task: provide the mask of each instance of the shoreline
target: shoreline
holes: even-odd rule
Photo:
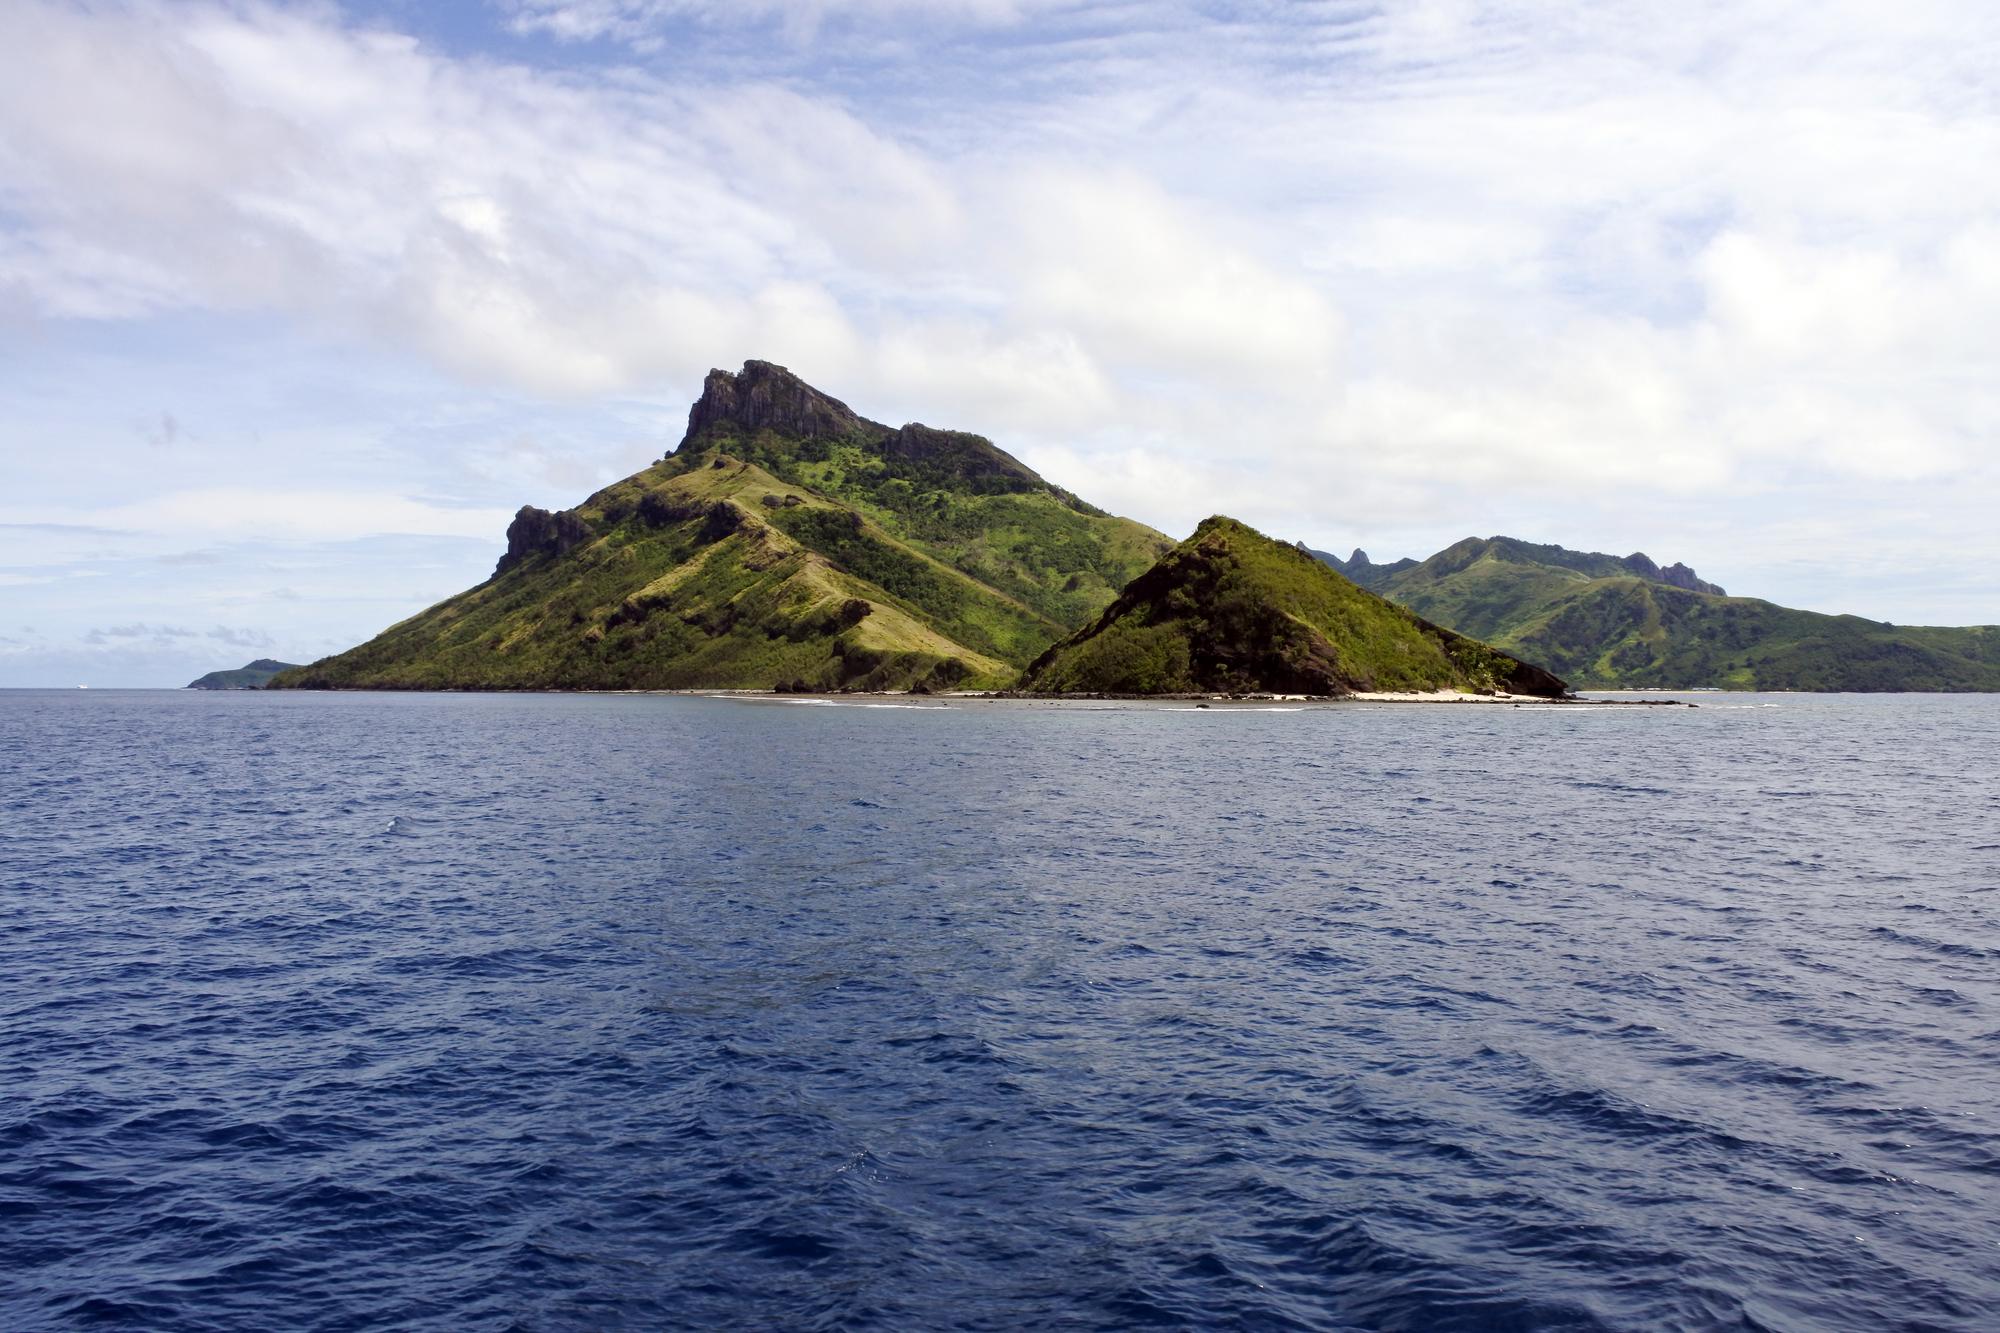
[[[789,691],[749,688],[635,688],[619,689],[559,688],[426,689],[394,686],[328,687],[281,687],[271,693],[326,694],[526,694],[689,697],[754,702],[837,703],[845,701],[893,701],[912,706],[942,706],[948,703],[1023,703],[1052,705],[1094,703],[1153,703],[1201,708],[1282,705],[1291,710],[1314,707],[1405,705],[1570,708],[1641,707],[1698,708],[1702,705],[1687,699],[1655,697],[1627,698],[1585,697],[1575,694],[1556,697],[1498,692],[1483,695],[1457,691],[1365,691],[1342,695],[1313,695],[1257,692],[1130,694],[1108,693],[1043,694],[1009,691]],[[207,693],[265,693],[265,689],[247,689]]]
[[[733,700],[833,704],[844,702],[892,701],[910,706],[943,706],[949,703],[1024,703],[1028,704],[1149,703],[1209,708],[1286,706],[1290,709],[1352,705],[1479,705],[1505,707],[1700,707],[1691,701],[1672,699],[1595,699],[1572,696],[1556,697],[1501,693],[1482,695],[1451,691],[1371,691],[1335,696],[1269,693],[1073,694],[1028,694],[1009,691],[916,693],[889,691],[817,692],[793,693],[761,690],[666,689],[615,691],[577,691],[589,693],[692,696]]]

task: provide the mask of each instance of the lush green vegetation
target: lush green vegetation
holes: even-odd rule
[[[856,511],[804,504],[774,511],[771,520],[790,537],[827,558],[833,565],[889,594],[954,640],[1001,660],[1019,663],[1030,659],[1066,628],[989,588],[890,538]]]
[[[1849,616],[1831,616],[1780,607],[1757,599],[1713,596],[1628,578],[1595,582],[1554,601],[1497,638],[1512,650],[1572,671],[1577,678],[1604,687],[1693,687],[1833,691],[1943,691],[2000,690],[2000,627],[1953,629],[1893,626]]]
[[[916,490],[902,478],[870,466],[859,449],[846,449],[824,462],[795,468],[800,482],[854,507],[901,540],[1007,594],[1068,630],[1088,620],[1173,544],[1165,537],[1133,521],[1083,512],[1055,490],[986,494],[945,489]]]
[[[1144,693],[1267,692],[1330,695],[1369,690],[1513,690],[1545,694],[1561,693],[1561,682],[1484,645],[1437,627],[1357,586],[1305,552],[1272,540],[1234,520],[1215,516],[1128,588],[1091,627],[1051,649],[1030,667],[1024,687],[1037,693]]]
[[[895,429],[863,419],[781,372],[764,376],[763,388],[788,400],[759,406],[793,429],[765,425],[764,417],[746,411],[703,422],[672,457],[691,462],[713,451],[749,461],[789,483],[860,512],[889,536],[1003,593],[1065,630],[1084,624],[1173,544],[1167,537],[1141,524],[1109,515],[1046,481],[980,436],[913,425]],[[816,434],[798,434],[809,421]]]
[[[1625,687],[1880,691],[1907,690],[2000,690],[2000,627],[1942,628],[1900,626],[1784,608],[1762,600],[1695,591],[1633,574],[1628,559],[1498,539],[1468,539],[1418,564],[1368,579],[1383,594],[1434,621],[1548,668],[1581,688]]]
[[[284,674],[278,685],[401,688],[890,688],[1003,685],[1047,646],[1097,613],[1171,542],[1142,525],[1111,517],[1057,488],[979,436],[912,425],[895,430],[867,420],[778,367],[752,361],[738,374],[713,371],[690,415],[689,435],[668,458],[558,514],[525,507],[508,531],[508,551],[492,578],[339,656]]]
[[[1014,665],[942,633],[915,602],[875,585],[778,527],[771,518],[820,510],[842,525],[860,524],[858,515],[799,496],[763,470],[718,455],[699,467],[666,463],[599,493],[577,511],[590,535],[586,544],[559,554],[535,554],[481,585],[388,629],[370,643],[280,677],[280,686],[431,689],[644,688],[930,688],[995,686],[1014,676]],[[968,623],[1040,623],[990,590],[981,593],[966,580],[958,618]],[[1029,641],[1038,648],[1055,630]]]
[[[1153,529],[1097,511],[975,434],[870,422],[776,366],[750,361],[740,373],[711,372],[676,452],[563,512],[522,509],[494,576],[341,655],[278,676],[278,686],[393,688],[976,688],[1004,686],[1050,645],[1105,613],[1096,627],[1038,666],[1041,688],[1140,692],[1275,689],[1290,693],[1336,693],[1359,688],[1560,688],[1509,657],[1415,619],[1310,560],[1225,519],[1213,520],[1179,549]]]

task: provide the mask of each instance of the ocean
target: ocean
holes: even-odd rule
[[[2000,697],[1700,695],[1699,707],[1273,706],[750,700],[635,695],[419,695],[0,691],[0,1328],[287,1329],[1017,1328],[1994,1330],[2000,1319]]]

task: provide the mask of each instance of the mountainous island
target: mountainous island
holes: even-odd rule
[[[280,687],[401,688],[693,688],[925,690],[1003,687],[1045,648],[1092,618],[1173,543],[1143,524],[1109,515],[1059,488],[981,436],[911,424],[896,429],[867,419],[776,365],[751,360],[738,373],[711,372],[678,447],[660,462],[559,513],[524,506],[507,530],[507,549],[489,580],[392,627],[364,645],[279,678]]]
[[[189,683],[185,688],[204,690],[241,690],[265,688],[274,676],[281,672],[298,669],[298,665],[266,658],[255,660],[240,668],[210,672]]]
[[[1265,691],[1324,696],[1379,690],[1501,692],[1560,697],[1568,690],[1555,675],[1423,619],[1357,586],[1303,550],[1275,541],[1234,520],[1217,515],[1131,583],[1091,626],[1054,646],[1030,664],[1021,688],[1026,692],[1140,694]]]
[[[739,372],[711,371],[679,445],[660,462],[561,512],[522,507],[492,577],[350,650],[276,677],[277,688],[512,689],[746,688],[806,691],[992,689],[1143,694],[1206,690],[1337,695],[1370,688],[1564,693],[1555,677],[1397,608],[1305,555],[1228,519],[1212,519],[1185,543],[1086,504],[977,434],[871,421],[778,366],[751,360]]]
[[[1560,695],[1573,686],[1833,690],[2000,690],[2000,627],[1916,628],[1789,609],[1729,593],[1685,567],[1502,538],[1467,539],[1425,560],[1370,561],[1285,545],[1218,515],[1183,542],[1084,502],[975,433],[871,421],[777,365],[750,360],[737,372],[711,371],[678,446],[661,461],[566,510],[520,509],[492,577],[348,651],[301,668],[268,662],[204,677],[198,688],[244,688],[263,667],[276,688],[954,690],[1132,694],[1223,692],[1340,695],[1374,689]]]
[[[1712,688],[1827,691],[2000,691],[2000,627],[1943,628],[1902,626],[1786,608],[1758,599],[1731,595],[1678,562],[1663,568],[1641,553],[1622,557],[1495,537],[1465,539],[1422,561],[1407,559],[1376,565],[1359,549],[1345,560],[1322,551],[1311,554],[1357,583],[1437,623],[1553,670],[1580,688]]]

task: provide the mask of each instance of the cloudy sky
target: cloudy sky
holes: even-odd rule
[[[980,430],[1071,490],[1179,536],[1215,510],[1323,548],[1420,557],[1464,535],[1496,533],[1689,563],[1736,593],[1908,623],[2000,623],[2000,8],[1982,0],[1420,0],[1386,3],[1172,0],[496,0],[492,3],[6,3],[0,34],[0,685],[171,684],[261,655],[304,661],[347,646],[487,574],[517,505],[564,506],[671,449],[707,368],[775,359],[873,417]]]

